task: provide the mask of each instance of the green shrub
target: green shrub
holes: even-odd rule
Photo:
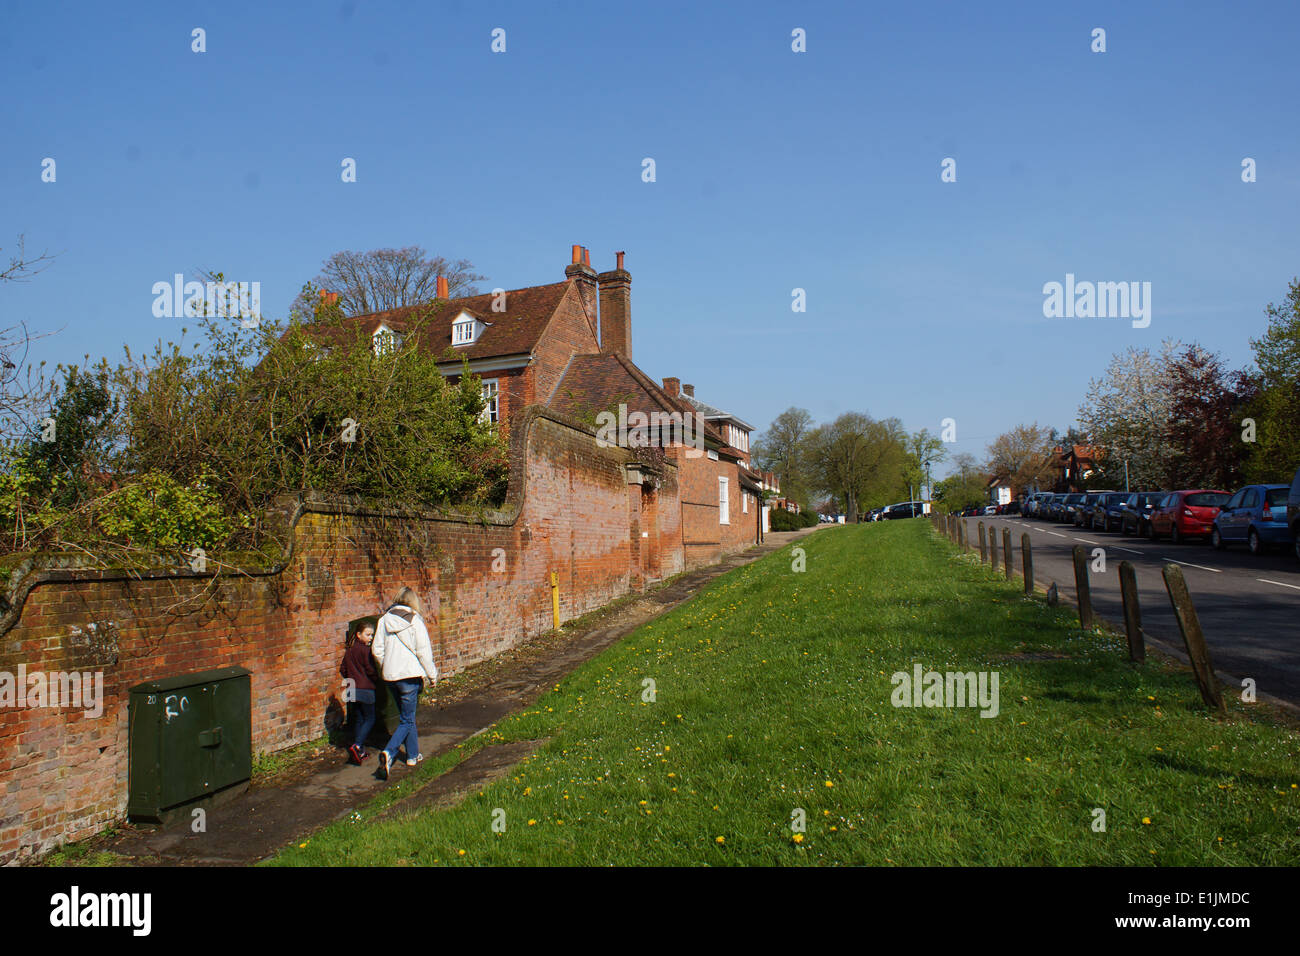
[[[770,525],[770,530],[774,532],[793,531],[819,523],[816,513],[809,511],[794,513],[781,508],[773,508],[769,513]]]
[[[208,484],[202,481],[186,486],[161,473],[151,472],[100,499],[98,506],[98,524],[107,535],[133,547],[142,547],[161,552],[199,547],[211,549],[225,543],[235,528],[236,522],[224,514],[221,502]]]

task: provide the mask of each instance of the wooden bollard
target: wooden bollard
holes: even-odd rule
[[[964,551],[967,545],[965,533],[965,521],[961,518],[957,518],[957,542],[959,547]]]
[[[1141,628],[1141,618],[1135,570],[1132,563],[1126,560],[1120,562],[1118,569],[1123,605],[1123,612],[1131,662],[1143,663],[1145,658],[1144,640]]]
[[[998,564],[998,542],[997,529],[990,525],[989,534],[990,566],[992,570],[996,571]]]
[[[1003,527],[1003,561],[1006,580],[1011,580],[1013,575],[1013,565],[1012,554],[1011,533],[1008,528]]]
[[[1026,531],[1022,536],[1022,564],[1025,594],[1030,595],[1034,594],[1033,565],[1030,534]]]
[[[1179,624],[1198,685],[1203,699],[1208,706],[1222,713],[1225,709],[1201,626],[1180,567],[1171,563],[1165,563],[1162,573],[1175,615]]]
[[[1089,576],[1086,551],[1082,545],[1075,545],[1072,549],[1080,625],[1085,631],[1093,627],[1093,618],[1091,602]]]
[[[981,564],[986,563],[988,556],[986,546],[986,531],[984,523],[981,520],[978,524],[978,532],[981,557]]]

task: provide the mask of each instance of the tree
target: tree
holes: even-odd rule
[[[1158,357],[1153,357],[1148,350],[1130,347],[1125,353],[1114,355],[1103,378],[1091,381],[1084,403],[1080,406],[1078,418],[1094,445],[1100,445],[1105,451],[1109,469],[1122,476],[1124,463],[1128,464],[1130,480],[1136,487],[1158,488],[1165,485],[1167,465],[1172,455],[1167,429],[1173,398],[1171,368],[1179,343],[1166,340]]]
[[[474,283],[486,277],[474,272],[472,263],[464,259],[452,261],[440,256],[431,257],[418,245],[399,249],[385,248],[365,252],[345,251],[335,253],[326,260],[312,286],[339,295],[338,306],[345,316],[361,315],[400,307],[430,304],[436,297],[436,278],[441,275],[447,278],[450,298],[478,294]],[[302,316],[312,316],[316,305],[301,294],[293,305],[293,311]]]
[[[946,449],[943,441],[924,428],[909,436],[905,442],[906,458],[904,466],[903,480],[919,494],[921,486],[931,477],[931,467],[946,458]]]
[[[1247,445],[1241,441],[1240,397],[1229,384],[1229,375],[1218,356],[1193,343],[1183,351],[1170,357],[1170,414],[1166,429],[1166,442],[1170,450],[1163,482],[1164,487],[1185,487],[1232,488],[1241,482]]]
[[[906,455],[903,442],[905,435],[897,419],[876,420],[862,413],[850,412],[839,416],[832,424],[819,426],[808,437],[808,454],[810,475],[817,490],[831,494],[844,502],[848,523],[856,522],[860,504],[874,494],[896,487]]]
[[[1250,454],[1248,473],[1253,480],[1270,482],[1289,481],[1300,465],[1300,279],[1292,279],[1284,303],[1267,305],[1268,325],[1263,337],[1250,340],[1259,374],[1252,379],[1258,393],[1249,404],[1249,412],[1256,422],[1256,442]]]
[[[779,477],[783,495],[806,507],[810,490],[806,468],[807,439],[812,430],[813,418],[807,410],[791,406],[776,417],[767,430],[760,435],[751,446],[751,456],[759,469],[774,471]]]
[[[45,379],[39,367],[33,368],[28,362],[31,344],[38,336],[32,334],[24,322],[0,329],[0,440],[20,438],[36,410],[47,405],[53,385]],[[20,235],[17,240],[17,252],[10,256],[8,266],[0,269],[0,284],[11,282],[24,282],[45,269],[54,257],[45,252],[30,256],[26,250],[24,237]]]
[[[973,455],[967,452],[963,452],[953,455],[953,463],[956,469],[955,474],[960,477],[962,481],[967,481],[973,476],[982,479],[982,475],[988,471],[979,464]]]
[[[1049,430],[1035,423],[1031,425],[1019,425],[995,439],[987,448],[988,463],[987,470],[994,477],[1008,481],[1017,492],[1048,483],[1053,476],[1052,447]]]
[[[102,470],[109,457],[113,436],[113,421],[120,409],[111,391],[108,370],[101,365],[93,369],[59,366],[64,380],[55,390],[53,403],[49,415],[33,425],[32,431],[21,445],[21,455],[33,469],[33,473],[47,475],[51,480],[48,495],[57,507],[72,507],[88,499],[92,493],[91,482]]]

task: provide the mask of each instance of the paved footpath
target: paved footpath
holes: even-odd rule
[[[764,544],[678,577],[666,585],[614,604],[583,627],[532,640],[454,676],[439,687],[439,701],[422,704],[416,716],[425,758],[436,757],[515,712],[526,709],[559,680],[639,626],[692,599],[705,583],[735,568],[754,561],[823,526],[767,535]],[[95,840],[94,848],[132,858],[134,865],[248,865],[267,858],[294,839],[299,839],[361,807],[390,784],[376,778],[374,757],[360,767],[346,763],[343,749],[322,744],[298,769],[207,811],[205,833],[193,833],[187,820],[162,829],[125,825],[113,836]],[[486,747],[384,811],[385,816],[455,800],[470,789],[503,775],[539,742]],[[394,769],[392,782],[400,782],[408,769],[402,764]]]

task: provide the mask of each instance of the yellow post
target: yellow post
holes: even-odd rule
[[[552,592],[553,616],[554,628],[558,630],[560,626],[560,610],[557,578],[556,574],[553,570],[550,574],[550,584]]]

